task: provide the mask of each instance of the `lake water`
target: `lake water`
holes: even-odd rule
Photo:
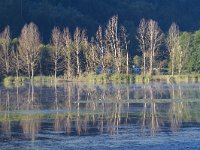
[[[145,85],[129,84],[116,84],[96,85],[67,83],[62,85],[42,86],[34,85],[29,85],[10,87],[6,87],[0,86],[0,150],[19,149],[28,149],[32,150],[39,149],[55,149],[60,150],[69,149],[80,150],[85,149],[89,150],[124,149],[155,149],[159,150],[178,149],[200,149],[200,84],[149,84]]]

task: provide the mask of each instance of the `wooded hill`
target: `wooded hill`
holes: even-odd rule
[[[12,33],[12,37],[16,37],[20,35],[20,32],[25,23],[33,22],[38,25],[43,41],[48,43],[51,35],[51,31],[54,26],[59,26],[60,28],[68,26],[72,32],[78,26],[84,29],[87,29],[88,36],[94,35],[99,25],[106,25],[107,21],[111,17],[118,14],[121,25],[122,24],[127,28],[128,32],[131,36],[131,40],[134,40],[134,35],[139,22],[143,18],[148,19],[152,19],[156,20],[159,24],[162,30],[166,32],[170,26],[172,22],[176,22],[180,27],[181,31],[191,31],[198,30],[200,26],[200,21],[199,17],[200,11],[200,0],[0,0],[0,28],[1,32],[5,27],[5,26],[10,25]],[[134,48],[137,47],[132,44]]]

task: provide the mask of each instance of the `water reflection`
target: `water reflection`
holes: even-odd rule
[[[78,135],[119,134],[122,130],[131,129],[135,132],[138,132],[137,128],[141,128],[141,134],[147,136],[154,136],[161,132],[177,132],[182,127],[183,123],[188,124],[195,120],[197,121],[199,116],[198,111],[193,111],[198,108],[200,96],[198,84],[189,85],[177,85],[173,84],[169,85],[165,84],[151,85],[116,85],[112,84],[104,85],[88,85],[71,83],[67,83],[62,85],[46,86],[39,86],[29,85],[20,87],[18,86],[10,88],[0,88],[0,122],[1,130],[0,132],[1,138],[8,139],[12,138],[13,134],[20,134],[21,138],[30,139],[35,140],[39,134],[43,134],[46,132],[50,132],[53,134],[61,134],[71,136]]]

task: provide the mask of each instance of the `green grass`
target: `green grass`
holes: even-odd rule
[[[114,82],[134,82],[135,80],[135,79],[134,75],[121,74],[117,73],[111,74],[107,74],[105,73],[97,75],[95,73],[92,73],[88,74],[82,75],[74,80],[74,81],[83,82],[101,83]]]
[[[37,85],[38,84],[55,83],[55,78],[51,76],[35,76],[33,80],[33,81],[28,77],[23,76],[19,76],[18,78],[16,77],[11,76],[4,78],[3,81],[4,86],[8,87],[10,86],[17,85],[21,85],[25,83],[30,83],[35,82],[33,83]],[[59,81],[59,78],[58,79]]]
[[[185,82],[183,83],[194,82],[200,82],[200,74],[180,75],[173,75],[175,76],[167,75],[158,75],[150,76],[136,75],[136,76],[132,74],[126,75],[128,74],[122,74],[118,73],[108,74],[105,73],[97,75],[94,73],[87,73],[89,74],[84,74],[78,77],[74,78],[73,78],[69,81],[76,82],[80,82],[99,83],[106,83],[110,82],[121,83],[144,83],[157,82],[176,83],[180,83]],[[25,83],[34,83],[34,85],[45,85],[54,84],[55,82],[60,84],[66,81],[65,79],[61,77],[57,78],[57,80],[52,76],[35,76],[32,82],[28,77],[21,76],[17,78],[17,77],[10,76],[5,78],[4,77],[3,84],[7,87],[9,87],[15,85],[22,85]]]
[[[169,75],[161,75],[147,76],[139,75],[135,77],[135,82],[138,83],[142,83],[157,82],[175,83],[181,83],[196,82],[200,82],[200,75],[190,74],[192,75],[173,75],[175,76]]]

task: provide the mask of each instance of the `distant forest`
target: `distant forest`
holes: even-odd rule
[[[51,31],[54,26],[65,27],[69,27],[70,31],[74,31],[77,26],[83,29],[86,29],[89,36],[94,36],[97,30],[99,25],[106,25],[108,20],[114,15],[118,15],[120,23],[124,25],[127,29],[130,36],[129,37],[131,40],[131,48],[136,49],[137,47],[135,43],[135,35],[139,22],[143,18],[148,19],[152,19],[156,20],[163,31],[166,32],[169,28],[172,22],[176,22],[180,27],[180,31],[191,31],[198,30],[200,26],[200,21],[199,17],[200,11],[200,0],[0,0],[0,32],[8,25],[10,25],[11,30],[13,38],[19,36],[22,28],[26,23],[33,22],[38,25],[42,38],[43,42],[48,43],[51,36]]]

